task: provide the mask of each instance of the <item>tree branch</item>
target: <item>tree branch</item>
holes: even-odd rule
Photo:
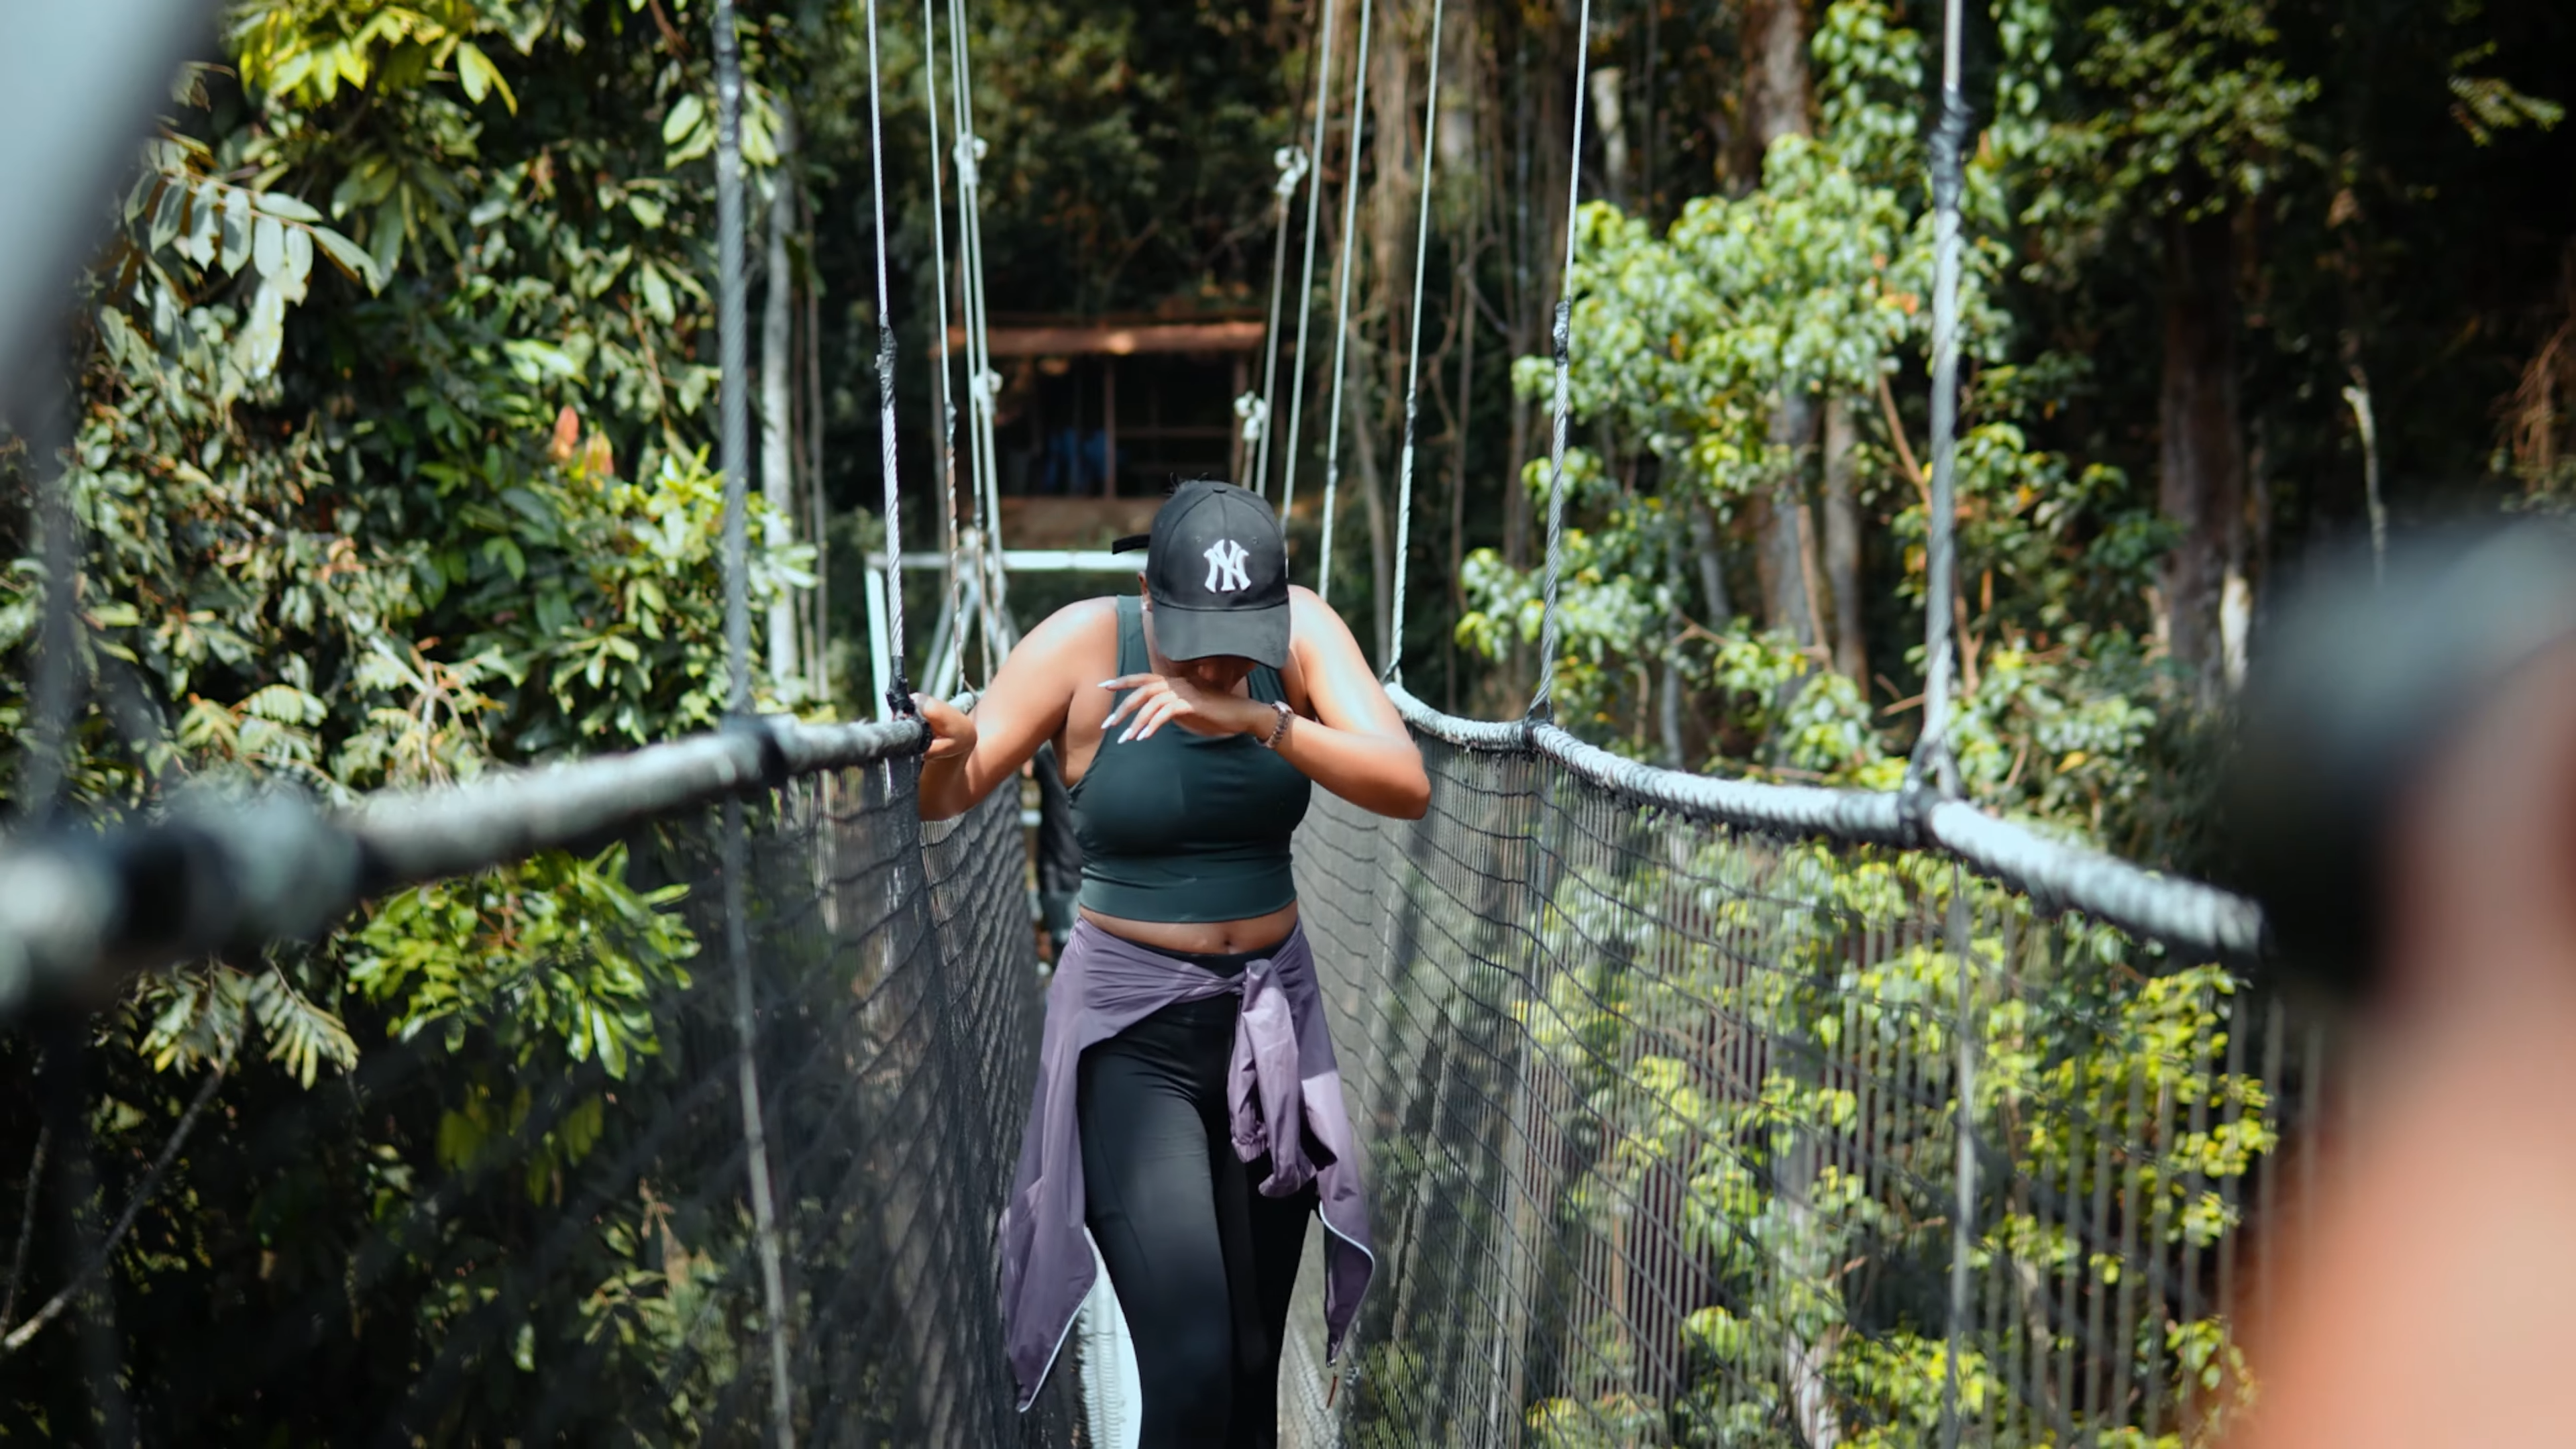
[[[1886,375],[1882,373],[1878,376],[1877,393],[1892,442],[1903,470],[1923,501],[1928,523],[1931,504],[1926,481],[1922,470],[1912,450]]]
[[[4,1293],[0,1293],[0,1325],[6,1325],[14,1316],[16,1303],[30,1252],[44,1169],[50,1141],[51,1123],[40,1129],[31,1162],[23,1204],[22,1223],[18,1236]]]
[[[686,57],[690,52],[685,40],[675,28],[665,12],[660,0],[648,0],[650,13],[666,45],[676,57]]]
[[[0,1359],[16,1352],[67,1308],[76,1294],[107,1266],[117,1245],[154,1193],[198,1120],[227,1075],[231,1059],[231,1044],[218,1060],[160,1152],[146,1178],[139,1184],[96,1254],[58,1292],[25,1321],[0,1339]],[[22,1259],[25,1251],[23,1237],[20,1250]],[[14,1272],[11,1287],[14,1296]]]

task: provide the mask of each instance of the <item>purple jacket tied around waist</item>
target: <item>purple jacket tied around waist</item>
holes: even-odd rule
[[[1239,977],[1225,978],[1078,922],[1059,963],[1050,990],[1040,1061],[1011,1196],[1000,1223],[1001,1297],[1008,1355],[1024,1411],[1035,1399],[1095,1278],[1094,1257],[1086,1237],[1084,1180],[1077,1121],[1077,1069],[1082,1052],[1169,1005],[1237,993],[1242,1001],[1228,1077],[1228,1106],[1234,1150],[1246,1164],[1268,1157],[1272,1168],[1258,1189],[1267,1196],[1288,1197],[1314,1184],[1327,1233],[1327,1355],[1336,1356],[1373,1270],[1357,1151],[1306,938],[1300,927],[1267,959],[1254,960]]]

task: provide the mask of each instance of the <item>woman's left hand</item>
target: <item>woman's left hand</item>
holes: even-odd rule
[[[1192,734],[1210,737],[1266,730],[1276,718],[1272,707],[1240,695],[1215,693],[1183,677],[1144,673],[1117,677],[1103,683],[1104,689],[1132,691],[1102,723],[1104,737],[1124,719],[1129,721],[1118,742],[1151,737],[1164,723],[1171,723]]]

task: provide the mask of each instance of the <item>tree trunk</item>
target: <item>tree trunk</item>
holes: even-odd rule
[[[810,536],[818,552],[815,572],[816,584],[810,599],[810,675],[816,699],[832,701],[829,522],[827,493],[824,484],[824,448],[825,416],[821,354],[821,317],[818,286],[807,286],[804,296],[802,340],[803,460]],[[800,210],[799,223],[809,257],[813,255],[816,229],[811,203],[800,186],[796,193]]]
[[[1757,496],[1757,526],[1760,538],[1766,628],[1792,635],[1801,647],[1813,648],[1819,641],[1818,624],[1808,602],[1816,593],[1808,569],[1809,552],[1802,522],[1806,509],[1803,461],[1815,423],[1815,407],[1805,392],[1786,387],[1773,404],[1769,439],[1773,447],[1787,449],[1789,459],[1766,493]]]
[[[1725,582],[1717,529],[1706,499],[1695,494],[1689,502],[1689,522],[1707,616],[1706,627],[1713,632],[1723,632],[1733,620],[1733,611]]]
[[[1419,22],[1398,5],[1379,7],[1379,33],[1373,42],[1370,93],[1373,180],[1367,197],[1366,240],[1375,265],[1372,281],[1377,300],[1373,310],[1386,321],[1381,343],[1397,359],[1386,372],[1399,379],[1411,303],[1411,259],[1420,177],[1420,94],[1411,89],[1424,51],[1412,29]]]
[[[771,510],[768,526],[771,545],[792,541],[795,525],[792,403],[794,378],[792,301],[794,292],[789,259],[789,238],[798,218],[789,163],[794,142],[793,125],[783,108],[777,141],[781,160],[771,177],[761,364],[762,492]],[[767,614],[767,654],[773,688],[799,676],[795,603],[783,593],[770,603]]]
[[[1680,587],[1672,589],[1673,602],[1666,618],[1668,642],[1663,658],[1658,717],[1665,767],[1678,770],[1688,769],[1683,725],[1685,684],[1680,670],[1677,642],[1684,623]],[[1683,538],[1680,529],[1667,533],[1667,570],[1678,586],[1682,572]]]
[[[1470,273],[1480,249],[1481,209],[1471,209],[1460,261],[1453,283],[1452,308],[1461,332],[1457,412],[1453,430],[1456,438],[1449,506],[1445,573],[1452,619],[1463,617],[1467,607],[1463,586],[1465,500],[1469,485],[1469,438],[1472,433],[1476,342],[1481,323],[1475,308],[1475,291]],[[1454,715],[1457,707],[1457,666],[1454,630],[1443,629],[1445,708]]]
[[[1518,55],[1518,103],[1513,109],[1518,127],[1511,184],[1502,191],[1514,207],[1513,290],[1509,347],[1513,357],[1544,355],[1550,344],[1553,311],[1563,277],[1566,184],[1572,87],[1560,79],[1573,62],[1571,24],[1530,27],[1524,10],[1523,47]],[[1528,566],[1534,553],[1544,547],[1543,524],[1519,470],[1534,457],[1546,456],[1551,426],[1543,405],[1513,390],[1513,475],[1507,482],[1505,523],[1506,559],[1516,568]]]
[[[1458,178],[1482,179],[1478,176],[1478,111],[1485,81],[1481,68],[1479,19],[1472,0],[1450,0],[1444,11],[1444,32],[1438,39],[1442,56],[1442,93],[1439,105],[1437,163],[1440,174],[1450,178],[1453,188]]]
[[[1427,19],[1392,5],[1380,8],[1381,32],[1374,46],[1371,95],[1375,182],[1369,198],[1374,305],[1363,310],[1384,320],[1377,341],[1383,366],[1371,366],[1372,353],[1364,335],[1353,338],[1356,363],[1351,417],[1371,546],[1372,610],[1379,668],[1391,660],[1404,621],[1392,619],[1393,484],[1382,468],[1381,445],[1389,449],[1384,458],[1399,467],[1407,345],[1413,320],[1414,246],[1422,180],[1420,116],[1423,96],[1412,88],[1422,60],[1439,38],[1415,30]]]
[[[1746,9],[1743,33],[1746,62],[1744,103],[1750,142],[1763,154],[1781,135],[1811,135],[1808,36],[1802,0],[1751,0]],[[1755,175],[1759,174],[1757,153]]]
[[[1833,618],[1833,652],[1836,669],[1861,686],[1865,698],[1869,676],[1865,635],[1865,613],[1861,574],[1862,527],[1856,497],[1857,431],[1849,398],[1835,394],[1825,405],[1823,428],[1823,564]]]
[[[1807,600],[1822,593],[1809,575],[1801,524],[1805,511],[1803,455],[1812,442],[1816,409],[1800,378],[1780,378],[1768,431],[1772,446],[1791,450],[1785,473],[1774,481],[1766,496],[1757,496],[1754,520],[1760,542],[1766,628],[1792,634],[1802,647],[1815,647],[1821,636]],[[1811,134],[1806,16],[1801,0],[1751,0],[1744,19],[1745,77],[1744,105],[1751,143],[1763,154],[1781,136]],[[1751,174],[1760,175],[1759,154]]]
[[[2220,613],[2228,579],[2242,564],[2245,470],[2236,371],[2232,235],[2224,215],[2196,221],[2175,217],[2168,221],[2163,374],[2160,401],[2160,506],[2182,535],[2160,566],[2160,589],[2173,658],[2189,673],[2195,693],[2206,704],[2220,696],[2225,659]]]
[[[1401,622],[1390,623],[1392,534],[1388,503],[1371,416],[1371,400],[1382,391],[1375,386],[1368,347],[1356,344],[1352,349],[1353,374],[1349,390],[1349,424],[1361,482],[1362,502],[1369,530],[1372,588],[1370,607],[1376,645],[1375,661],[1381,669],[1392,657],[1393,631]]]
[[[1594,128],[1601,142],[1606,197],[1613,205],[1626,207],[1629,195],[1630,150],[1622,101],[1624,70],[1616,65],[1596,68],[1588,78]]]

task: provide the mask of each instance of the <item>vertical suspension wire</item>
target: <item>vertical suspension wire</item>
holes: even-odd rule
[[[1316,62],[1317,85],[1309,157],[1315,174],[1309,189],[1298,303],[1296,341],[1291,357],[1291,398],[1283,464],[1283,490],[1278,511],[1284,527],[1293,507],[1300,444],[1308,342],[1323,179],[1323,153],[1333,67],[1335,21],[1340,0],[1319,0],[1324,10],[1321,39]]]
[[[902,587],[902,533],[900,523],[895,380],[896,338],[891,315],[882,136],[882,112],[876,0],[867,0],[866,16],[869,71],[869,118],[878,342],[876,368],[880,396],[881,462],[885,544],[888,560],[887,610],[889,651],[889,703],[897,716],[914,713],[906,671]]]
[[[1565,458],[1570,421],[1571,292],[1574,280],[1582,142],[1587,81],[1590,0],[1582,0],[1579,15],[1567,197],[1565,258],[1551,332],[1554,382],[1552,407],[1546,548],[1538,683],[1528,712],[1534,717],[1544,716],[1552,704],[1561,627],[1559,597],[1563,562],[1563,521]]]
[[[742,79],[732,0],[716,0],[713,17],[718,124],[718,213],[719,455],[725,481],[722,549],[729,716],[742,719],[752,710],[747,565],[747,481],[749,456],[746,377],[747,309],[743,271],[745,216],[741,139]],[[750,964],[746,893],[749,843],[741,798],[726,798],[720,846],[727,955],[733,986],[739,1100],[769,1356],[771,1438],[783,1449],[794,1449],[794,1427],[783,1262],[765,1138],[765,1120],[757,1062],[758,1004]]]
[[[1339,255],[1325,484],[1316,592],[1328,603],[1339,466],[1338,451],[1343,418],[1349,326],[1348,304],[1353,263],[1365,99],[1367,88],[1372,0],[1362,0],[1358,27],[1351,116],[1347,146],[1345,205]]]
[[[1930,145],[1935,241],[1931,391],[1931,480],[1927,523],[1926,674],[1922,731],[1910,766],[1908,784],[1918,802],[1929,802],[1929,792],[1955,796],[1959,785],[1948,745],[1953,667],[1952,596],[1955,591],[1955,478],[1958,372],[1958,300],[1962,245],[1960,209],[1969,114],[1960,90],[1961,13],[1959,0],[1948,0],[1944,24],[1944,70],[1940,115]]]
[[[1909,767],[1908,795],[1919,810],[1935,796],[1958,793],[1955,765],[1948,749],[1952,655],[1951,616],[1956,547],[1954,494],[1957,416],[1958,306],[1962,243],[1960,213],[1968,113],[1961,92],[1962,0],[1946,0],[1944,17],[1942,105],[1931,143],[1936,273],[1933,303],[1932,470],[1927,528],[1926,665],[1923,732]],[[1960,1365],[1969,1326],[1978,1169],[1975,1148],[1975,1080],[1977,1056],[1974,964],[1964,871],[1953,861],[1947,935],[1956,973],[1955,1178],[1942,1420],[1944,1449],[1957,1449],[1964,1432]]]
[[[935,347],[938,363],[939,477],[943,495],[944,539],[948,560],[945,608],[947,648],[962,658],[965,622],[960,613],[963,563],[961,529],[956,492],[955,401],[949,333],[947,288],[948,284],[938,106],[934,0],[923,0],[922,68],[931,188],[931,214],[934,248],[932,275],[935,312]],[[931,666],[943,676],[930,681],[932,689],[945,689],[944,658]]]
[[[1263,376],[1260,391],[1246,419],[1246,441],[1253,449],[1251,489],[1266,500],[1276,412],[1276,386],[1286,258],[1292,207],[1297,188],[1315,165],[1315,154],[1291,144],[1274,151],[1274,162],[1281,173],[1274,187],[1277,211],[1272,284],[1264,342]],[[1319,25],[1311,20],[1306,33],[1308,73],[1316,72],[1323,58],[1315,48]],[[1319,24],[1329,28],[1331,0],[1325,0],[1326,11]],[[1301,321],[1305,311],[1301,296]]]
[[[1006,569],[1003,564],[994,415],[998,377],[990,366],[989,320],[980,214],[980,160],[984,146],[973,126],[973,95],[964,0],[949,0],[952,129],[955,135],[963,309],[970,374],[969,401],[980,550],[977,559],[980,604],[979,621],[985,643],[986,684],[1010,643]]]
[[[1419,394],[1421,322],[1433,188],[1436,122],[1439,94],[1443,0],[1433,0],[1419,203],[1403,429],[1399,463],[1399,494],[1388,652],[1380,667],[1386,678],[1400,683],[1406,608],[1412,488],[1415,469],[1417,411]]]
[[[1967,874],[1955,857],[1950,862],[1950,899],[1945,918],[1945,944],[1954,961],[1956,993],[1954,1031],[1955,1152],[1949,1296],[1943,1396],[1944,1449],[1958,1449],[1963,1431],[1960,1366],[1969,1325],[1972,1260],[1976,1229],[1977,1167],[1974,1126],[1977,1058],[1974,961]]]
[[[969,93],[969,71],[965,51],[965,14],[960,0],[948,0],[951,144],[957,179],[957,229],[959,248],[956,279],[966,355],[970,478],[976,545],[970,564],[976,570],[977,630],[983,646],[983,677],[988,684],[995,666],[998,641],[990,616],[990,551],[995,549],[997,499],[986,483],[990,451],[984,440],[988,378],[980,313],[981,264],[978,243],[980,175]]]
[[[1246,440],[1255,450],[1252,491],[1267,499],[1271,430],[1278,358],[1280,322],[1291,205],[1296,191],[1312,165],[1307,152],[1295,146],[1282,146],[1273,155],[1280,173],[1275,187],[1277,216],[1274,249],[1274,266],[1267,325],[1264,334],[1264,374],[1255,409],[1246,422]]]

